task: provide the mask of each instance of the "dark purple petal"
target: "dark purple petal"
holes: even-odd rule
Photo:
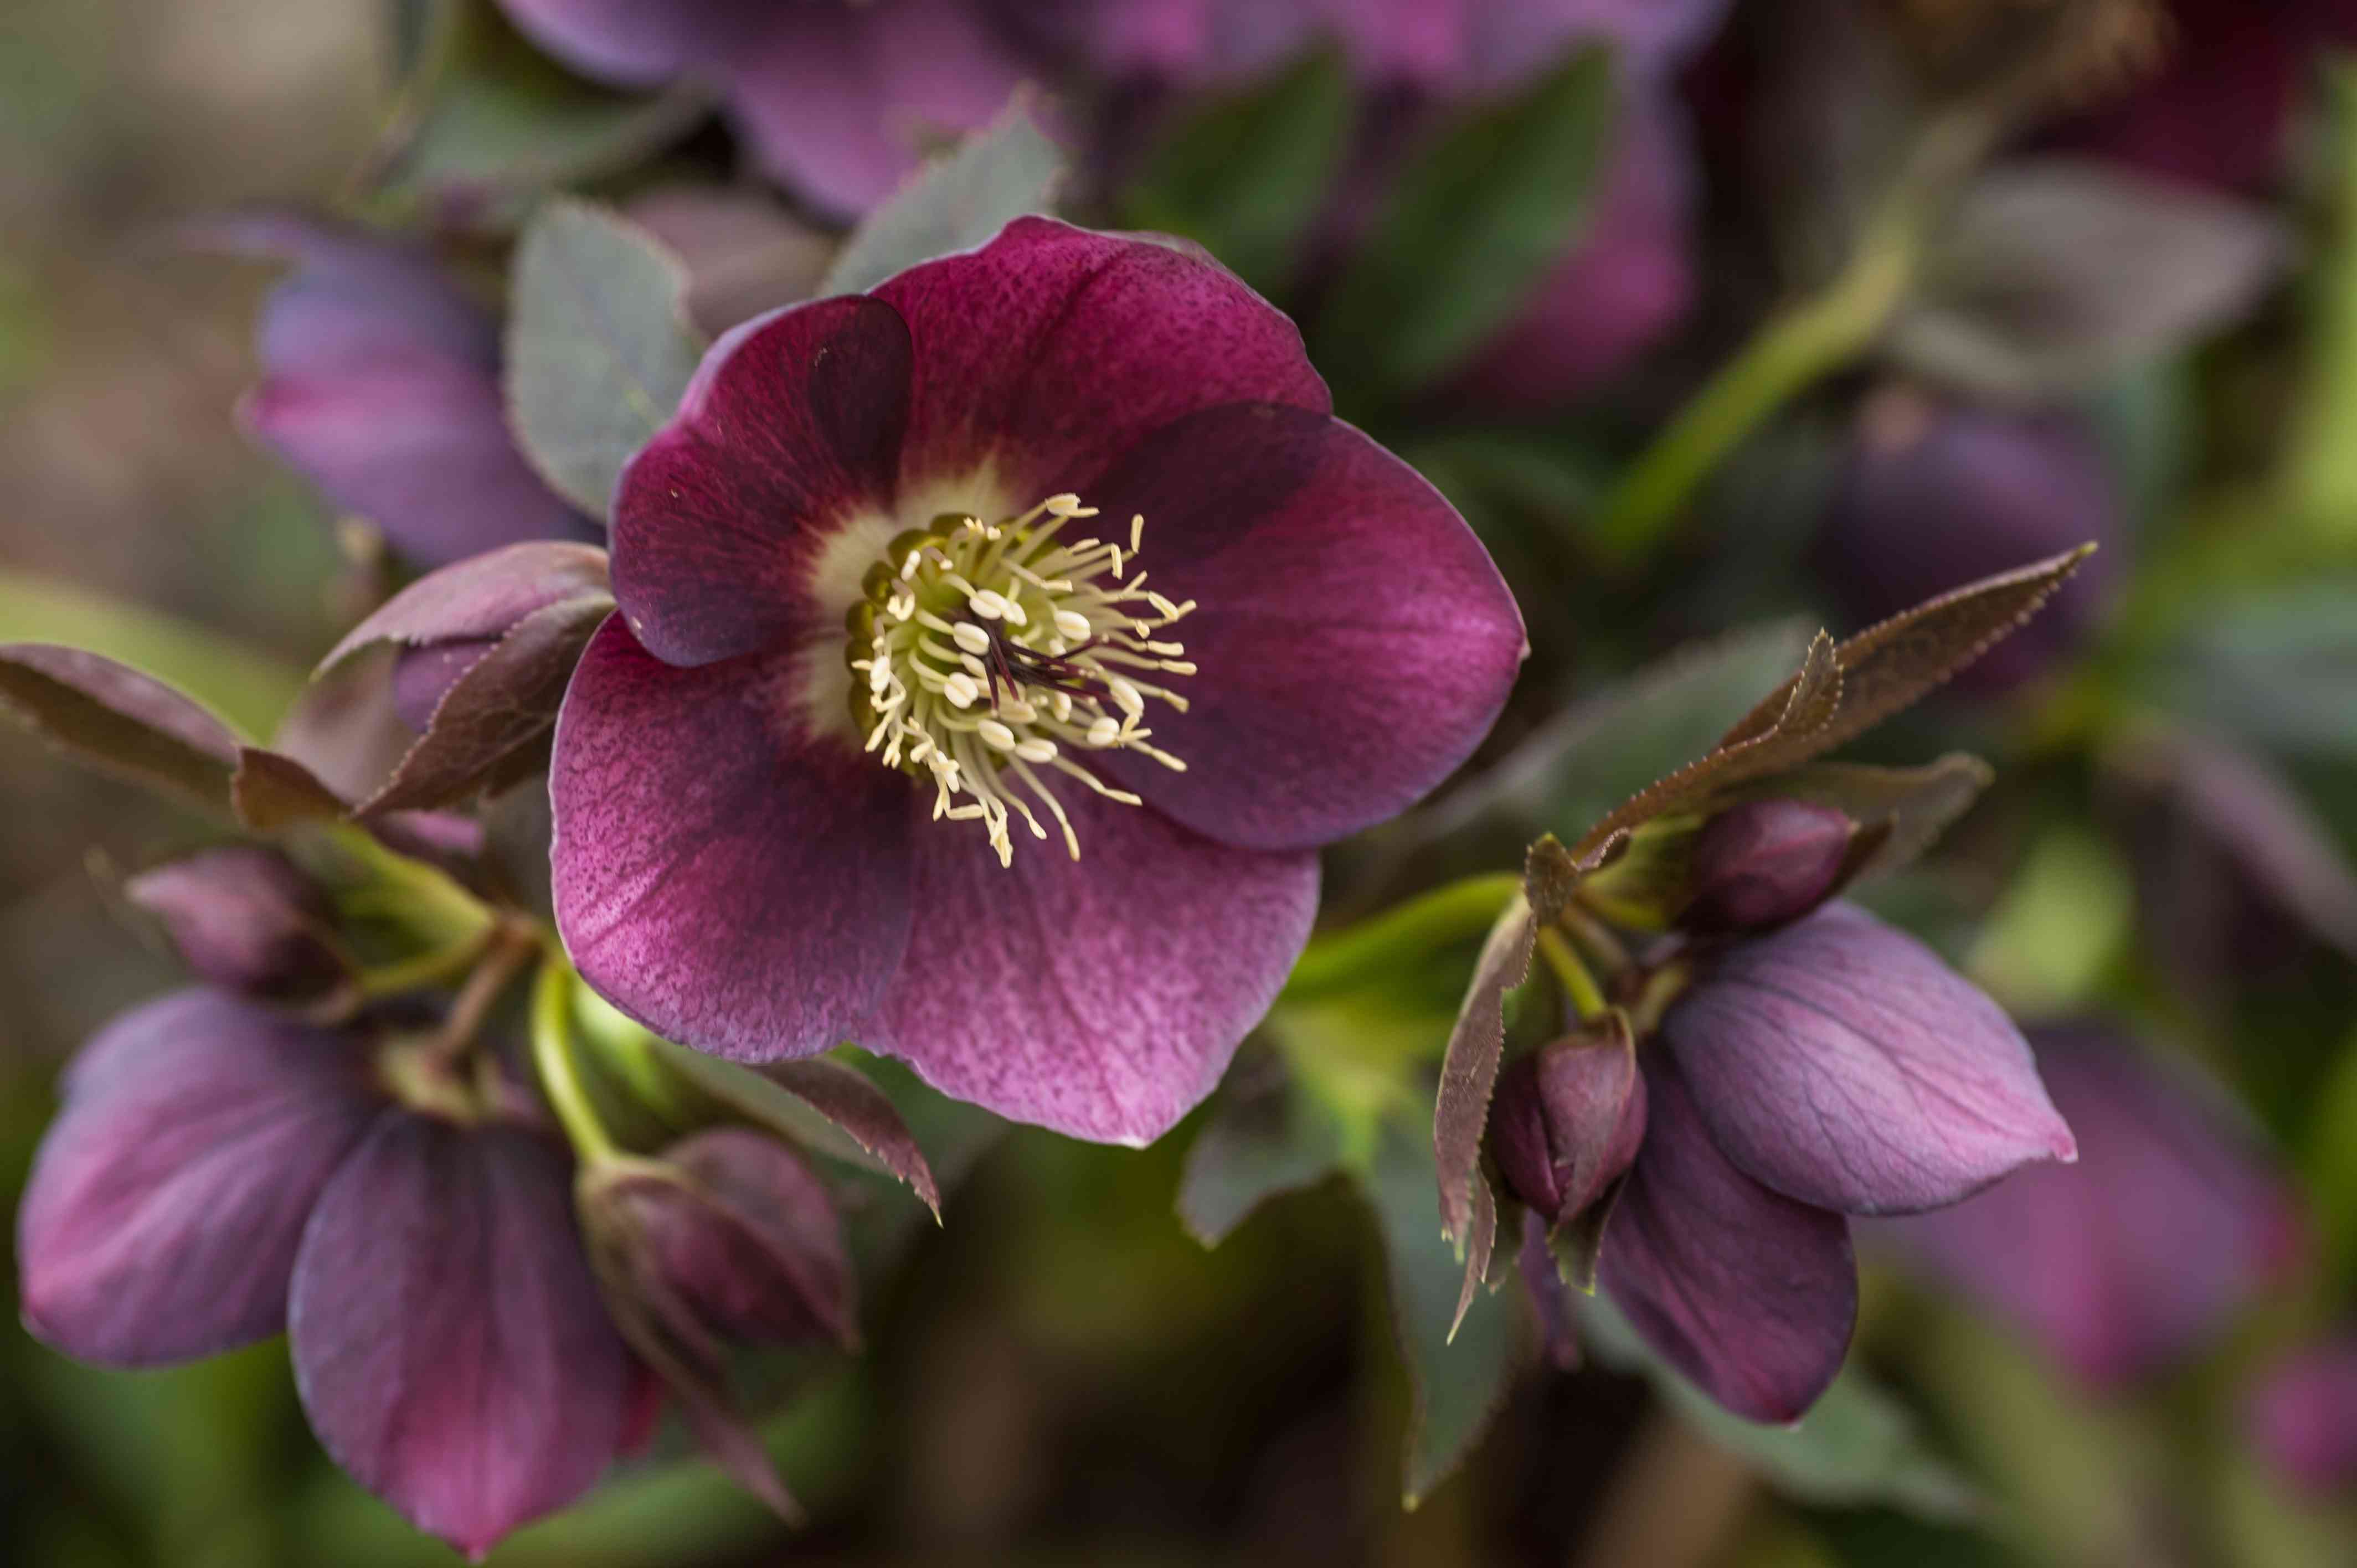
[[[2243,1423],[2255,1447],[2303,1487],[2319,1495],[2341,1491],[2357,1484],[2357,1344],[2344,1337],[2297,1353],[2268,1370],[2247,1402]]]
[[[726,60],[758,36],[780,6],[775,0],[500,0],[502,8],[520,30],[551,54],[592,77],[629,84],[651,84],[670,76]]]
[[[1692,897],[1679,922],[1689,930],[1741,931],[1782,924],[1812,911],[1834,887],[1849,854],[1854,823],[1840,811],[1795,800],[1772,799],[1743,803],[1716,814],[1695,838],[1689,865]]]
[[[1223,269],[1163,244],[1077,229],[1045,218],[1022,218],[980,249],[913,267],[874,291],[905,316],[915,341],[915,391],[901,470],[903,490],[970,481],[987,466],[1007,508],[1019,511],[1055,492],[1082,489],[1146,435],[1189,413],[1230,403],[1263,401],[1324,413],[1331,404],[1292,323]]]
[[[889,513],[909,409],[911,351],[908,327],[892,308],[867,297],[845,296],[792,308],[747,324],[713,345],[683,397],[678,416],[626,467],[618,488],[613,527],[612,577],[617,602],[643,646],[670,663],[696,665],[762,650],[809,618],[805,585],[820,546],[855,515]]]
[[[1145,517],[1141,564],[1164,595],[1199,607],[1166,636],[1181,640],[1200,672],[1174,682],[1190,704],[1187,714],[1154,711],[1155,743],[1188,763],[1183,774],[1132,754],[1107,754],[1104,770],[1181,822],[1224,842],[1270,850],[1317,846],[1392,817],[1439,784],[1471,752],[1500,712],[1525,650],[1521,616],[1493,564],[1462,520],[1415,471],[1351,428],[1316,412],[1250,403],[1203,411],[1156,433],[1095,486],[1088,499],[1112,518]]]
[[[2072,1133],[2047,1097],[2022,1035],[1995,1004],[1913,939],[1838,902],[1782,931],[1732,945],[1704,965],[1694,984],[1668,1011],[1662,1030],[1720,1148],[1746,1174],[1798,1200],[1852,1214],[1910,1212],[1954,1202],[2029,1162],[2075,1158]]]
[[[42,1142],[17,1219],[23,1316],[35,1335],[73,1356],[107,1364],[141,1365],[207,1356],[277,1333],[285,1322],[288,1277],[304,1225],[321,1188],[382,1107],[363,1081],[361,1051],[351,1038],[297,1024],[221,992],[192,989],[149,1004],[116,1019],[78,1056],[65,1080],[66,1105]]]
[[[1251,76],[1275,67],[1310,44],[1319,21],[1312,6],[1298,0],[1015,0],[1004,7],[1007,20],[1046,52],[1071,59],[1098,78],[1198,85]]]
[[[1648,1068],[1649,1131],[1605,1236],[1599,1268],[1601,1285],[1651,1347],[1727,1410],[1763,1423],[1792,1422],[1804,1412],[1840,1369],[1857,1317],[1857,1278],[1846,1220],[1838,1214],[1790,1199],[1750,1180],[1718,1151],[1675,1067],[1664,1063]]]
[[[377,525],[395,546],[417,561],[436,564],[519,541],[582,536],[588,524],[532,470],[511,439],[497,380],[476,367],[431,357],[387,358],[339,373],[274,375],[248,396],[241,410],[248,427],[308,477],[330,500]]]
[[[1953,409],[1910,389],[1890,387],[1864,404],[1848,462],[1815,549],[1820,570],[1855,619],[1874,622],[1971,580],[2093,541],[2105,546],[2061,587],[2037,618],[1958,674],[1958,688],[1983,696],[2003,693],[2046,671],[2083,640],[2098,617],[2115,568],[2122,534],[2119,499],[2092,430],[2071,415]]]
[[[392,359],[438,358],[496,374],[499,359],[498,329],[490,316],[461,294],[425,252],[378,232],[298,212],[267,209],[232,214],[201,222],[190,232],[193,242],[239,253],[292,261],[295,269],[266,300],[258,333],[258,356],[266,374],[310,377],[351,373]]]
[[[2081,1156],[2075,1166],[2033,1166],[1954,1208],[1876,1224],[1868,1234],[2007,1319],[2083,1380],[2104,1387],[2163,1371],[2214,1337],[2302,1248],[2302,1231],[2290,1189],[2213,1091],[2146,1058],[2132,1043],[2096,1027],[2050,1027],[2034,1034],[2040,1075],[2076,1135]]]
[[[795,703],[792,660],[749,658],[683,671],[659,661],[638,645],[617,616],[598,632],[581,659],[558,721],[550,781],[555,831],[551,854],[557,921],[580,972],[609,1000],[666,1037],[723,1057],[759,1061],[814,1054],[838,1044],[874,1006],[899,964],[909,927],[908,832],[914,793],[908,779],[832,734],[816,734]]]
[[[295,1263],[287,1325],[298,1393],[325,1449],[354,1477],[419,1527],[477,1556],[518,1526],[554,1510],[588,1488],[619,1449],[634,1389],[629,1357],[606,1315],[574,1224],[571,1164],[560,1145],[517,1128],[491,1124],[465,1128],[404,1111],[386,1112],[320,1196]]]
[[[724,59],[734,117],[759,159],[784,183],[828,213],[856,217],[893,192],[918,166],[927,148],[984,126],[1004,108],[1024,76],[1024,66],[972,0],[894,0],[883,5],[797,4],[774,6],[770,25],[742,51]]]
[[[1003,868],[976,823],[920,822],[914,830],[913,925],[905,961],[875,1024],[855,1038],[901,1058],[938,1090],[1008,1117],[1095,1141],[1146,1144],[1211,1092],[1243,1036],[1262,1018],[1306,941],[1317,902],[1318,869],[1314,854],[1248,852],[1200,838],[1148,809],[1123,806],[1076,787],[1062,792],[1082,848],[1076,863],[1059,843],[1018,836],[1011,866]]]
[[[1582,1214],[1630,1167],[1645,1133],[1645,1090],[1626,1026],[1568,1036],[1514,1061],[1501,1076],[1491,1111],[1490,1148],[1510,1189],[1552,1228]]]
[[[335,984],[344,968],[329,940],[336,915],[324,892],[277,850],[261,844],[230,844],[206,850],[142,873],[124,883],[125,897],[160,919],[184,961],[199,977],[215,985],[276,997],[313,995]]]

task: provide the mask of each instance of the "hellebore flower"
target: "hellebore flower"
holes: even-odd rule
[[[1852,450],[1817,545],[1819,570],[1851,613],[1867,620],[1891,614],[1951,585],[2029,556],[2047,555],[2089,538],[2109,545],[2121,537],[2119,499],[2092,432],[2068,414],[1999,412],[1952,406],[1908,388],[1892,387],[1871,398],[1861,411]],[[2039,619],[1958,676],[1958,686],[1983,697],[2001,694],[2046,671],[2083,640],[2104,603],[2114,552],[2106,548],[2061,588]]]
[[[2072,1169],[2033,1169],[1953,1208],[1876,1225],[1873,1239],[2018,1327],[2079,1379],[2110,1388],[2157,1373],[2201,1349],[2302,1250],[2302,1230],[2291,1190],[2249,1136],[2225,1114],[2220,1095],[2147,1058],[2133,1043],[2099,1025],[2070,1025],[2033,1031],[2040,1076],[2076,1134],[2081,1158]]]
[[[322,891],[278,851],[260,844],[227,844],[166,864],[127,880],[124,891],[131,901],[158,918],[188,967],[209,984],[269,998],[290,999],[322,995],[345,976],[345,966],[332,938],[333,911]]]
[[[458,293],[427,257],[405,246],[343,225],[283,212],[221,219],[200,231],[199,240],[241,252],[290,259],[296,268],[265,302],[257,343],[264,378],[240,407],[246,428],[311,480],[329,500],[368,521],[413,564],[431,566],[523,540],[590,537],[593,527],[533,470],[510,432],[500,379],[500,349],[496,321]]]
[[[1002,109],[1024,76],[1024,62],[977,0],[673,0],[654,5],[631,0],[500,0],[518,28],[565,63],[595,78],[624,86],[648,85],[686,73],[708,77],[722,90],[732,119],[760,163],[783,184],[835,217],[856,217],[893,190],[918,166],[928,139],[980,128]]]
[[[358,1030],[313,1027],[216,990],[178,992],[122,1015],[93,1039],[66,1071],[63,1109],[39,1148],[17,1219],[23,1316],[31,1332],[65,1353],[105,1365],[145,1366],[213,1354],[286,1331],[302,1404],[327,1451],[360,1481],[425,1529],[473,1553],[587,1489],[622,1446],[638,1380],[602,1305],[572,1217],[570,1158],[563,1144],[523,1124],[490,1118],[464,1124],[404,1104],[379,1079],[374,1041]]]
[[[2345,1336],[2299,1351],[2271,1367],[2247,1398],[2243,1425],[2255,1447],[2303,1488],[2319,1495],[2343,1491],[2357,1484],[2357,1341]]]
[[[1317,847],[1390,816],[1439,783],[1469,753],[1500,710],[1524,647],[1512,598],[1463,521],[1411,469],[1337,420],[1292,325],[1216,265],[1171,246],[1025,218],[979,250],[917,266],[866,295],[818,301],[749,323],[714,346],[672,424],[625,470],[614,523],[614,616],[590,642],[559,714],[552,774],[556,917],[583,977],[659,1034],[724,1057],[762,1061],[816,1054],[847,1036],[903,1058],[940,1090],[1009,1116],[1102,1141],[1150,1141],[1207,1093],[1304,944],[1317,896]]]
[[[1553,1229],[1583,1213],[1624,1175],[1636,1155],[1645,1126],[1645,1086],[1626,1033],[1587,1030],[1555,1042],[1510,1064],[1501,1075],[1491,1114],[1490,1146],[1508,1189]]]

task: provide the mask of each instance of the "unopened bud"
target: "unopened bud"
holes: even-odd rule
[[[1691,898],[1679,922],[1688,929],[1709,932],[1748,930],[1783,924],[1810,912],[1833,891],[1850,847],[1854,823],[1842,812],[1832,808],[1788,799],[1750,801],[1717,813],[1696,836],[1691,858]]]
[[[124,890],[132,901],[158,918],[184,961],[197,975],[216,985],[277,1000],[306,998],[327,993],[343,976],[344,967],[330,940],[334,912],[324,892],[278,851],[260,844],[231,844],[200,852],[130,878]]]
[[[1598,1029],[1560,1039],[1510,1064],[1500,1076],[1489,1122],[1489,1147],[1509,1190],[1554,1228],[1586,1210],[1627,1170],[1636,1155],[1645,1127],[1645,1090],[1626,1033]]]

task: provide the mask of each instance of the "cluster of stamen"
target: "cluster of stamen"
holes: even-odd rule
[[[1075,860],[1079,838],[1049,784],[1060,774],[1113,800],[1136,806],[1138,796],[1109,786],[1079,758],[1095,751],[1133,750],[1177,771],[1184,762],[1151,744],[1144,720],[1148,698],[1186,712],[1186,699],[1157,682],[1162,676],[1194,674],[1182,645],[1159,635],[1194,608],[1147,587],[1147,573],[1135,569],[1145,519],[1132,517],[1125,541],[1061,538],[1067,525],[1099,514],[1065,493],[1001,522],[952,514],[895,538],[863,582],[866,596],[851,609],[846,659],[855,675],[851,703],[868,750],[886,765],[929,777],[935,787],[934,818],[983,822],[1003,866],[1013,860],[1012,822],[1019,816],[1037,839],[1049,836],[1033,801],[1053,818]]]

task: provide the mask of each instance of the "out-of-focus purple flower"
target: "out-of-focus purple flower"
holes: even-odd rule
[[[2154,1374],[2199,1351],[2303,1249],[2303,1231],[2290,1188],[2212,1090],[2147,1057],[2133,1042],[2101,1025],[2043,1027],[2033,1034],[2040,1075],[2079,1141],[2077,1165],[2029,1170],[1953,1208],[1878,1224],[1872,1233],[1914,1264],[2009,1321],[2083,1381],[2106,1388]]]
[[[1911,939],[1837,903],[1769,935],[1734,941],[1699,958],[1693,983],[1670,1007],[1645,1063],[1645,1134],[1602,1240],[1598,1273],[1603,1287],[1655,1349],[1731,1412],[1763,1423],[1797,1419],[1838,1371],[1853,1326],[1857,1291],[1847,1216],[1918,1211],[1953,1203],[2029,1163],[2074,1158],[2072,1134],[2046,1096],[2021,1036],[1992,1003]]]
[[[1407,467],[1336,420],[1291,324],[1215,265],[1168,247],[1026,218],[980,250],[918,266],[867,295],[821,301],[754,322],[714,346],[673,421],[625,471],[615,521],[615,616],[590,643],[559,717],[552,778],[557,921],[586,979],[662,1035],[739,1060],[811,1056],[847,1036],[903,1058],[944,1092],[1087,1138],[1143,1142],[1159,1134],[1208,1091],[1305,942],[1316,897],[1316,847],[1394,813],[1447,777],[1495,718],[1524,647],[1512,596],[1463,521]]]
[[[2302,1487],[2319,1495],[2344,1491],[2357,1485],[2357,1339],[2344,1337],[2304,1349],[2271,1367],[2249,1396],[2244,1413],[2244,1427],[2255,1447]]]
[[[2122,538],[2119,499],[2093,435],[2076,417],[2057,413],[2018,413],[1951,405],[1907,387],[1890,387],[1871,397],[1861,411],[1847,463],[1816,547],[1820,572],[1851,612],[1863,620],[1878,619],[2021,560],[2052,555],[2089,541],[2114,547]],[[2084,639],[2102,606],[2117,551],[2108,547],[2093,557],[2054,596],[2038,619],[1996,646],[1956,678],[1957,687],[1983,696],[2004,693],[2046,671]]]
[[[27,1325],[59,1350],[99,1363],[142,1366],[208,1355],[286,1330],[302,1403],[328,1451],[360,1480],[423,1528],[478,1555],[516,1525],[558,1508],[594,1482],[620,1446],[634,1381],[630,1356],[606,1317],[571,1216],[569,1155],[537,1132],[493,1120],[465,1126],[407,1108],[375,1080],[371,1040],[356,1031],[310,1027],[221,992],[193,989],[149,1004],[118,1018],[77,1057],[63,1079],[65,1106],[39,1148],[18,1217],[20,1289]]]
[[[722,89],[732,118],[760,162],[788,187],[833,216],[856,217],[893,190],[917,167],[928,141],[979,128],[1002,109],[1025,74],[1025,62],[979,0],[500,0],[520,29],[566,63],[599,80],[642,86],[686,73],[708,78]]]
[[[397,550],[417,564],[435,565],[520,540],[589,536],[593,527],[532,469],[510,432],[500,385],[497,323],[457,291],[428,258],[406,246],[344,225],[289,213],[254,213],[216,220],[199,231],[199,241],[242,252],[288,259],[295,269],[265,302],[257,344],[264,378],[241,405],[245,425],[315,484],[329,500],[376,525]]]
[[[2256,7],[2238,0],[2173,0],[2168,7],[2167,63],[2159,74],[2125,97],[2057,128],[2057,141],[2192,183],[2230,189],[2256,190],[2276,182],[2286,167],[2295,109],[2321,54],[2357,38],[2357,13],[2341,0],[2283,0]]]
[[[316,996],[332,988],[345,972],[332,938],[334,913],[324,893],[280,852],[260,844],[229,844],[199,852],[133,876],[124,885],[126,897],[159,918],[188,969],[211,985],[283,1000]]]
[[[1586,1211],[1625,1173],[1635,1155],[1645,1129],[1645,1085],[1625,1032],[1606,1032],[1600,1037],[1583,1034],[1558,1040],[1510,1064],[1501,1075],[1490,1115],[1489,1145],[1509,1190],[1553,1228]]]
[[[1794,920],[1817,907],[1834,889],[1850,850],[1855,823],[1836,809],[1798,800],[1777,799],[1745,803],[1717,813],[1695,837],[1690,865],[1691,900],[1679,918],[1683,928],[1699,931],[1733,931],[1760,929]]]

